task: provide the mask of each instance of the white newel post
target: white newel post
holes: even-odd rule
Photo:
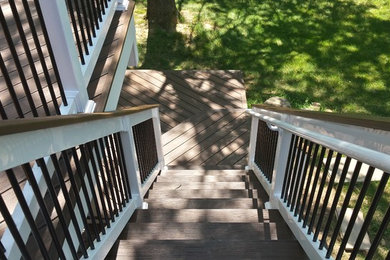
[[[253,163],[254,165],[254,160],[256,148],[257,135],[259,119],[256,117],[252,115],[251,125],[250,138],[249,148],[248,159],[248,165],[246,169],[247,170],[253,170],[254,168]]]
[[[143,201],[141,181],[141,177],[140,177],[138,164],[133,135],[131,124],[129,118],[123,118],[123,124],[125,128],[125,132],[121,132],[121,137],[126,167],[128,174],[130,185],[132,200],[133,198],[136,202],[137,207],[141,207]]]
[[[65,1],[61,0],[39,0],[48,33],[58,69],[65,93],[67,99],[70,107],[61,107],[63,114],[82,112],[94,112],[92,111],[86,111],[86,108],[92,108],[91,103],[88,99],[88,94],[86,88],[86,83],[82,74],[81,65],[78,56],[74,41],[67,9]]]
[[[157,154],[159,166],[160,170],[164,170],[165,164],[163,152],[162,148],[161,133],[161,127],[160,123],[159,110],[158,108],[154,108],[152,111],[152,115],[153,125],[155,137]]]
[[[274,209],[279,209],[279,205],[278,201],[280,197],[282,191],[283,181],[285,176],[285,172],[288,159],[289,150],[291,139],[292,134],[289,132],[280,128],[279,129],[278,141],[275,156],[274,168],[273,173],[270,194],[269,193],[270,203],[270,207]]]

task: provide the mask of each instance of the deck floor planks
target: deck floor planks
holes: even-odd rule
[[[153,90],[144,85],[140,83],[135,79],[131,80],[126,78],[125,81],[128,84],[122,88],[129,93],[133,89],[147,97],[155,103],[158,103],[163,105],[171,110],[179,116],[179,122],[181,122],[190,116],[194,115],[194,112],[189,110],[182,104],[180,104],[180,100],[175,96],[168,94],[170,93],[163,92],[158,95],[153,93]],[[133,96],[137,98],[137,94],[134,93]],[[144,99],[141,100],[144,101]]]
[[[198,153],[202,152],[206,148],[211,145],[217,140],[227,135],[231,134],[231,130],[233,130],[235,126],[234,121],[238,120],[241,114],[237,115],[236,113],[229,113],[203,130],[197,133],[191,138],[182,141],[180,145],[176,147],[173,151],[165,155],[165,159],[168,164],[172,164],[173,161],[175,161],[182,165],[184,164],[188,165],[193,164],[195,162],[189,163],[189,160]]]
[[[198,71],[194,70],[174,71],[138,70],[127,70],[118,107],[124,107],[154,102],[160,105],[160,115],[162,131],[163,150],[167,166],[202,165],[210,166],[217,164],[244,166],[236,164],[239,162],[243,163],[247,152],[249,136],[249,117],[244,113],[247,107],[246,100],[245,88],[240,71]]]
[[[164,93],[169,93],[172,98],[177,97],[179,102],[175,105],[181,105],[185,107],[189,110],[194,112],[194,113],[211,109],[211,107],[197,99],[194,95],[186,93],[180,88],[174,85],[173,85],[162,76],[158,73],[153,71],[132,71],[129,76],[136,81],[138,79],[142,81],[141,85],[142,84],[149,88],[153,89],[154,94],[157,98]]]

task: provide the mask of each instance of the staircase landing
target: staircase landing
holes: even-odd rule
[[[242,169],[246,164],[246,160],[249,138],[250,123],[249,118],[245,113],[247,107],[245,89],[241,72],[232,70],[184,71],[129,70],[128,69],[125,79],[118,107],[133,106],[144,104],[160,104],[160,113],[163,147],[166,164],[170,166],[181,166],[186,167],[195,165],[210,166],[231,166]]]

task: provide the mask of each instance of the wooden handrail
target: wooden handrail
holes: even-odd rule
[[[257,104],[258,105],[253,105],[253,107],[270,111],[274,112],[288,114],[308,118],[319,120],[328,121],[341,124],[352,125],[369,128],[377,129],[381,130],[390,131],[390,118],[384,117],[380,117],[358,114],[346,114],[315,111],[301,110],[282,107],[277,107],[269,105]]]
[[[57,116],[43,117],[24,119],[4,120],[0,121],[0,136],[44,129],[49,128],[57,127],[74,124],[81,123],[98,120],[118,117],[132,114],[147,110],[158,107],[160,105],[155,104],[153,105],[144,105],[135,107],[127,108],[110,112],[105,112],[84,114],[80,114]]]

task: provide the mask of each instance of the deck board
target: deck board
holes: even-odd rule
[[[249,118],[244,111],[247,107],[244,83],[240,71],[221,71],[217,70],[203,71],[187,70],[179,71],[127,70],[119,102],[119,108],[130,106],[155,103],[160,104],[160,114],[162,133],[163,150],[166,164],[170,166],[189,166],[200,165],[204,166],[221,165],[244,166],[247,152],[249,137]]]

